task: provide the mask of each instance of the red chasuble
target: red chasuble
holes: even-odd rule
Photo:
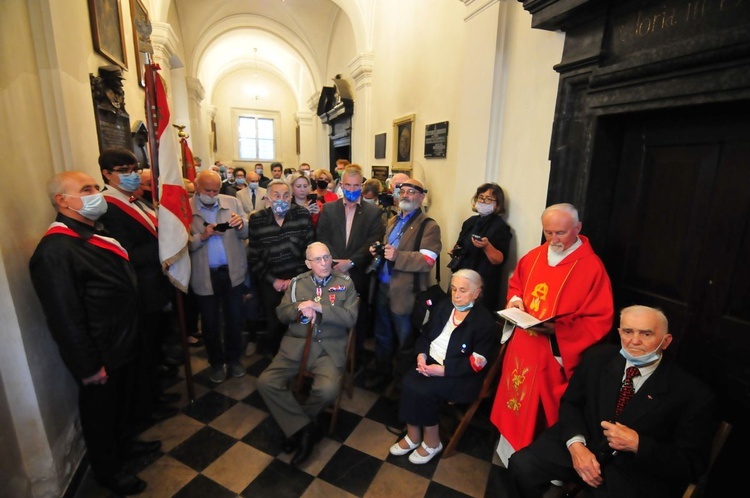
[[[515,451],[529,445],[537,434],[557,421],[560,399],[584,350],[604,337],[611,330],[613,318],[613,299],[610,281],[602,262],[594,253],[586,237],[579,236],[583,244],[554,267],[547,263],[548,243],[544,244],[532,250],[521,259],[509,282],[508,299],[514,296],[522,297],[527,312],[542,320],[554,317],[555,337],[559,347],[562,364],[553,356],[548,335],[516,327],[510,339],[503,362],[501,375],[490,419]]]

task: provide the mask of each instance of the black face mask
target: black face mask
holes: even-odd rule
[[[149,202],[153,202],[153,200],[152,191],[143,190],[142,192],[142,196],[145,200]]]
[[[326,189],[329,183],[328,181],[324,180],[318,180],[317,183],[317,187],[320,189]]]

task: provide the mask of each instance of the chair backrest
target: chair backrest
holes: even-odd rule
[[[709,475],[732,429],[732,424],[726,421],[721,421],[714,435],[708,466],[706,472],[701,476],[697,482],[689,484],[684,493],[682,498],[697,498],[703,495]]]
[[[498,380],[503,358],[508,341],[499,345],[497,354],[491,363],[488,371],[484,380],[482,388],[480,392],[479,399],[484,399],[495,394],[496,390],[495,384]],[[502,326],[498,323],[499,331],[499,335],[502,331]]]

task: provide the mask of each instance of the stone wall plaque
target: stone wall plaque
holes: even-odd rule
[[[120,69],[116,66],[104,66],[99,69],[99,77],[90,73],[90,78],[99,146],[100,152],[110,147],[122,147],[132,150],[133,146],[129,116],[125,108],[124,93],[122,85],[122,78]]]

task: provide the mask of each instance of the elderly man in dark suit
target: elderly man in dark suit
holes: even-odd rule
[[[317,229],[317,239],[328,246],[338,271],[347,273],[351,278],[360,298],[360,305],[356,329],[357,349],[362,349],[370,321],[368,292],[369,280],[365,271],[373,258],[368,249],[373,243],[382,239],[385,232],[380,209],[375,205],[362,202],[362,174],[359,168],[349,167],[344,171],[341,181],[344,197],[335,202],[325,204],[320,216]]]
[[[389,219],[383,246],[383,256],[385,263],[379,268],[377,276],[376,312],[375,329],[377,370],[366,383],[367,388],[383,387],[395,373],[394,386],[397,390],[406,368],[410,368],[416,334],[412,326],[411,316],[417,293],[427,288],[429,275],[441,250],[440,228],[436,222],[424,214],[421,208],[427,192],[422,183],[414,178],[401,183],[399,190],[399,214]],[[395,371],[391,364],[394,356],[397,350]],[[369,251],[374,255],[377,250],[372,246]],[[416,235],[421,231],[422,235],[420,241]]]
[[[712,437],[716,429],[715,396],[705,384],[682,369],[664,352],[672,341],[666,318],[661,311],[644,306],[632,306],[622,310],[619,332],[622,347],[608,344],[595,346],[585,353],[562,398],[559,421],[542,434],[529,446],[513,454],[509,462],[509,473],[519,497],[542,497],[552,480],[575,481],[585,486],[586,496],[625,498],[653,498],[680,497],[689,482],[698,478],[706,470]]]

